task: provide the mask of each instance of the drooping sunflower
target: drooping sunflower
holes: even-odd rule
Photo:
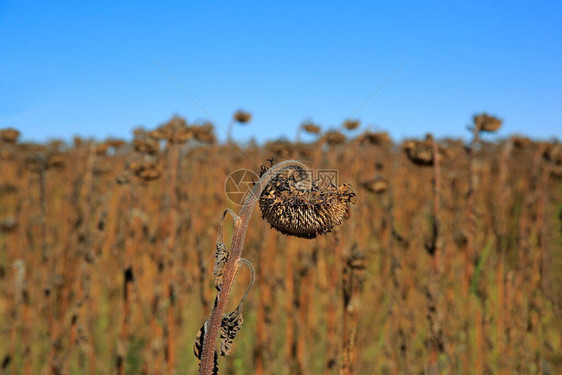
[[[284,234],[304,238],[311,239],[323,234],[331,232],[335,226],[340,225],[349,214],[349,205],[355,203],[356,197],[351,186],[346,184],[334,185],[321,179],[312,180],[310,170],[291,168],[281,170],[264,188],[259,199],[259,205],[264,219],[275,229]],[[262,175],[268,168],[262,166]]]

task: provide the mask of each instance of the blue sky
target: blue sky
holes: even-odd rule
[[[368,2],[245,1],[241,2],[129,2],[107,1],[87,2],[1,1],[0,6],[0,128],[9,126],[21,129],[24,139],[41,141],[51,138],[71,138],[74,134],[102,139],[108,136],[130,137],[135,126],[152,128],[178,113],[193,122],[209,117],[168,78],[152,60],[156,60],[225,129],[234,110],[244,107],[255,115],[251,125],[234,128],[235,139],[271,139],[284,135],[293,138],[298,125],[309,118],[327,128],[335,127],[360,108],[403,63],[408,62],[356,115],[367,128],[388,130],[394,138],[417,137],[431,131],[439,136],[465,136],[473,113],[487,111],[504,119],[500,137],[519,132],[538,138],[562,137],[562,3],[558,1]],[[217,127],[217,134],[223,141],[226,135]]]

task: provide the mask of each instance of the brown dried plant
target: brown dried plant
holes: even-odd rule
[[[245,236],[254,206],[259,199],[263,215],[273,227],[287,235],[305,238],[313,238],[317,235],[329,232],[336,225],[340,224],[355,196],[350,187],[345,185],[336,188],[329,186],[322,189],[312,180],[306,166],[297,161],[289,160],[269,167],[263,166],[260,179],[246,196],[239,215],[228,209],[223,212],[216,245],[214,274],[217,293],[210,317],[199,330],[194,347],[194,353],[200,361],[199,375],[213,375],[218,373],[217,353],[215,349],[215,344],[220,331],[221,339],[221,357],[229,354],[231,345],[242,324],[241,307],[252,285],[254,271],[249,261],[241,258]],[[242,264],[248,265],[252,272],[252,282],[235,311],[225,314],[226,305],[237,273]],[[233,217],[234,223],[230,250],[223,242],[223,221],[228,213]],[[292,216],[294,224],[288,226],[285,221]],[[299,176],[298,180],[294,178],[295,174]]]
[[[156,155],[159,151],[159,146],[158,142],[154,139],[150,138],[147,136],[139,136],[134,139],[133,144],[134,149],[138,152],[152,155]]]
[[[193,139],[199,142],[208,144],[212,144],[216,142],[216,138],[214,134],[214,130],[212,125],[207,122],[200,125],[194,125],[189,128],[193,135]]]
[[[349,213],[349,204],[355,202],[355,194],[349,185],[343,185],[337,186],[330,184],[323,186],[324,180],[310,181],[309,171],[297,169],[286,169],[277,174],[265,188],[259,200],[259,205],[264,219],[275,229],[284,234],[311,239],[320,234],[328,233],[336,226],[342,223]],[[268,169],[264,167],[262,171],[262,176]]]
[[[301,140],[301,132],[303,131],[309,134],[318,135],[321,131],[321,127],[318,125],[309,120],[304,122],[297,128],[295,144],[299,144]]]
[[[359,136],[356,140],[361,144],[370,144],[378,146],[389,145],[391,142],[390,136],[385,132],[371,132],[367,131]]]
[[[16,143],[16,142],[20,135],[19,131],[13,128],[6,128],[4,129],[0,129],[0,140],[7,143]]]
[[[248,124],[252,119],[252,114],[249,112],[240,109],[235,112],[229,124],[228,133],[227,133],[230,138],[232,137],[234,127],[235,123],[239,124],[244,125]]]
[[[427,141],[420,141],[410,140],[403,143],[403,148],[407,156],[411,161],[417,165],[422,166],[429,166],[433,165],[434,157],[432,144],[431,140]]]
[[[357,129],[361,124],[362,123],[358,120],[349,119],[345,121],[344,120],[343,127],[346,129],[351,131]]]
[[[243,124],[245,124],[251,121],[252,117],[252,114],[243,110],[238,110],[238,111],[234,113],[233,117],[236,122]]]
[[[306,122],[301,125],[301,128],[306,132],[312,134],[319,134],[321,131],[321,127],[311,122]]]
[[[368,191],[372,193],[379,194],[381,194],[387,191],[388,187],[388,181],[381,176],[377,176],[373,179],[369,180],[362,183],[363,187]]]
[[[364,254],[354,246],[345,257],[345,266],[343,267],[342,280],[343,318],[342,326],[344,336],[343,340],[342,359],[340,369],[340,374],[345,375],[351,375],[355,374],[355,366],[357,354],[356,351],[356,345],[358,330],[360,299],[360,292],[364,279],[363,271],[366,269],[367,263]]]
[[[190,139],[192,135],[188,128],[186,119],[180,116],[175,115],[166,123],[162,125],[156,129],[148,133],[149,136],[159,141],[162,140],[168,141],[170,143],[183,143]]]
[[[475,127],[480,131],[491,132],[495,132],[500,128],[502,124],[502,120],[496,117],[486,114],[488,113],[483,113],[478,115],[475,115],[473,119]]]
[[[340,132],[336,130],[332,130],[325,133],[324,137],[323,137],[326,143],[330,146],[335,146],[343,144],[346,140],[346,136],[344,135]]]
[[[397,374],[442,372],[460,374],[561,373],[562,272],[562,211],[562,149],[558,141],[540,141],[522,136],[469,143],[459,139],[444,139],[431,144],[452,153],[451,157],[434,158],[431,167],[418,167],[383,133],[368,132],[335,148],[319,142],[279,144],[284,159],[313,160],[314,165],[328,165],[339,170],[343,179],[365,190],[362,204],[335,234],[307,241],[282,235],[257,221],[244,239],[244,254],[256,267],[256,281],[244,305],[244,331],[238,331],[243,318],[236,287],[247,288],[251,274],[242,268],[223,316],[224,355],[231,349],[231,355],[221,360],[221,328],[214,343],[222,374],[322,373]],[[214,245],[216,233],[213,223],[224,207],[223,184],[215,184],[228,171],[276,155],[273,148],[254,143],[244,153],[228,144],[207,145],[190,137],[190,146],[155,139],[139,128],[135,137],[156,142],[161,150],[153,155],[134,151],[132,142],[112,144],[84,138],[68,144],[0,141],[0,322],[6,325],[0,332],[0,373],[13,374],[169,374],[177,372],[197,373],[198,362],[186,353],[198,328],[214,307],[213,260],[207,250]],[[300,177],[300,169],[290,168],[295,180],[270,187],[279,203],[292,191],[308,197],[313,185]],[[356,246],[365,255],[367,270],[357,269],[355,260],[345,256]],[[217,264],[217,282],[223,281],[220,299],[224,299],[227,257]],[[160,170],[161,178],[147,183],[140,174],[143,163],[146,170]],[[224,229],[223,253],[232,254],[230,222]],[[372,284],[379,281],[394,298]],[[199,336],[201,354],[205,334]]]

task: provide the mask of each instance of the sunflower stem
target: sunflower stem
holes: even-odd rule
[[[217,293],[204,338],[202,350],[201,361],[199,371],[199,375],[213,375],[214,359],[215,348],[221,325],[222,320],[237,272],[242,262],[240,262],[243,249],[243,245],[250,219],[256,203],[265,187],[278,173],[285,169],[294,167],[306,169],[306,166],[298,161],[292,160],[288,160],[275,165],[265,172],[246,197],[239,214],[239,220],[235,220],[230,253],[223,272],[223,281],[221,289]]]

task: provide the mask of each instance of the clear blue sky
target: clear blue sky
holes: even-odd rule
[[[286,135],[292,138],[299,123],[308,117],[326,128],[336,126],[360,107],[410,56],[412,60],[355,116],[375,128],[388,130],[395,139],[421,136],[430,130],[439,136],[464,136],[473,113],[487,110],[505,120],[500,136],[520,132],[537,138],[562,137],[562,1],[365,2],[251,1],[236,2],[200,1],[148,2],[90,1],[86,2],[0,1],[0,128],[9,126],[21,129],[26,140],[43,140],[56,137],[69,139],[72,135],[129,137],[135,126],[155,127],[177,112],[192,121],[209,118],[152,62],[151,57],[164,67],[225,129],[234,110],[242,107],[254,113],[254,121],[248,127],[236,127],[234,135],[238,140],[256,136],[258,140]],[[224,141],[226,135],[217,128],[218,137]]]

